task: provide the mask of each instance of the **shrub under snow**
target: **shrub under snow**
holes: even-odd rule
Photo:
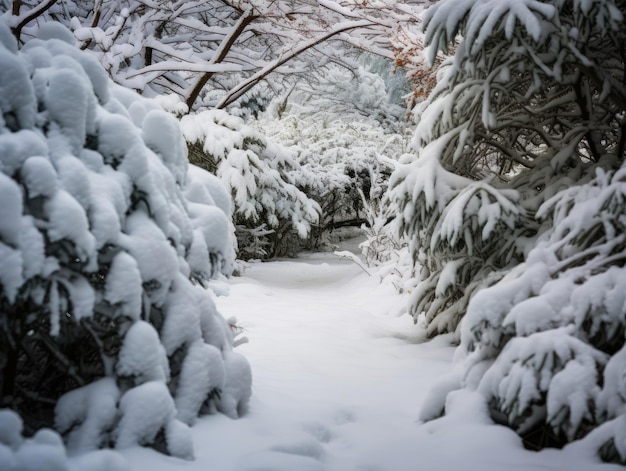
[[[228,187],[234,203],[233,214],[236,230],[240,259],[263,258],[290,253],[292,238],[306,238],[311,231],[311,226],[318,222],[320,209],[317,203],[305,195],[295,184],[292,174],[301,168],[288,150],[269,141],[265,136],[244,123],[242,119],[221,110],[211,110],[192,115],[186,115],[180,120],[185,138],[190,143],[191,161],[215,174]]]
[[[446,391],[462,386],[480,392],[488,405],[493,419],[511,426],[532,446],[557,445],[582,438],[605,459],[626,463],[626,444],[623,425],[626,418],[626,374],[624,368],[626,320],[626,270],[623,263],[626,246],[624,214],[626,209],[626,168],[607,171],[598,166],[595,178],[589,182],[563,190],[541,207],[537,217],[553,225],[530,251],[524,263],[517,266],[497,283],[476,293],[471,300],[461,327],[460,355],[464,356],[462,378],[433,392],[443,400]],[[432,418],[442,411],[443,402],[427,402],[422,418]]]
[[[393,182],[402,228],[411,239],[419,280],[413,295],[413,315],[424,316],[430,334],[455,331],[461,342],[459,356],[464,360],[458,374],[438,384],[421,415],[427,421],[447,412],[446,393],[463,387],[475,392],[494,421],[515,429],[528,447],[587,446],[605,460],[626,463],[626,400],[624,355],[626,330],[625,261],[626,176],[623,121],[624,111],[624,25],[623,4],[609,0],[580,2],[497,0],[441,0],[426,11],[427,41],[441,49],[460,36],[454,58],[447,62],[428,101],[422,106],[415,140],[417,156],[398,169]]]
[[[148,100],[111,83],[96,60],[74,47],[72,35],[57,23],[43,24],[38,37],[26,43],[20,51],[7,26],[0,25],[0,350],[0,406],[15,409],[22,417],[28,435],[41,427],[55,427],[65,437],[69,452],[82,452],[108,446],[149,445],[187,459],[194,457],[189,428],[201,411],[223,410],[233,418],[245,410],[250,394],[251,377],[248,362],[234,351],[230,328],[216,310],[211,294],[202,286],[211,278],[231,271],[233,259],[229,196],[215,178],[187,164],[185,139],[175,118]],[[59,456],[66,454],[56,433],[42,431],[19,447],[21,432],[0,422],[0,456],[19,461],[26,446],[55,446]],[[20,469],[35,469],[24,464]]]
[[[388,178],[396,158],[405,152],[410,140],[406,124],[401,118],[403,110],[389,101],[387,83],[377,74],[360,67],[352,72],[333,65],[328,65],[317,73],[317,84],[296,84],[289,93],[271,103],[267,113],[251,124],[271,139],[287,147],[297,164],[288,173],[297,186],[310,198],[316,201],[322,210],[319,223],[314,226],[307,245],[307,249],[318,249],[330,245],[333,231],[341,227],[366,225],[377,232],[378,240],[369,248],[372,254],[376,243],[384,251],[389,248],[388,241],[382,242],[381,231],[373,228],[375,216],[384,227],[388,219],[380,203],[386,190]]]

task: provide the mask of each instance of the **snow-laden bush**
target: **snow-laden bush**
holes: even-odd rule
[[[295,184],[292,174],[298,172],[300,167],[288,150],[270,141],[262,134],[245,124],[243,120],[219,109],[185,116],[180,120],[184,136],[190,146],[190,158],[192,162],[216,175],[228,187],[234,203],[233,214],[237,237],[239,257],[243,259],[268,257],[293,253],[293,238],[307,238],[312,226],[318,222],[320,208],[317,203],[306,196]]]
[[[294,182],[305,194],[319,203],[321,210],[320,222],[313,229],[307,248],[316,250],[329,244],[333,230],[345,226],[359,226],[369,223],[366,207],[371,198],[378,200],[384,194],[395,156],[400,155],[405,151],[409,140],[404,123],[399,120],[397,115],[402,115],[402,108],[389,102],[385,83],[380,76],[361,67],[356,76],[340,68],[327,66],[317,78],[317,84],[299,84],[288,94],[270,105],[267,113],[251,124],[273,140],[289,148],[299,165],[289,172]]]
[[[624,261],[625,170],[624,165],[624,51],[623,3],[611,1],[559,2],[472,0],[442,0],[426,12],[426,39],[441,49],[461,35],[455,56],[445,66],[437,86],[421,109],[415,141],[417,157],[398,168],[393,185],[402,228],[410,237],[420,279],[413,300],[415,317],[424,312],[430,335],[455,330],[461,341],[459,356],[465,357],[458,374],[436,387],[421,416],[426,421],[444,413],[445,392],[464,387],[480,393],[493,420],[515,429],[528,447],[560,446],[581,439],[604,459],[626,463],[623,353],[625,336]]]
[[[470,299],[477,290],[495,281],[523,259],[526,237],[536,233],[536,226],[521,203],[521,192],[514,188],[502,188],[495,182],[472,180],[447,171],[437,159],[437,149],[426,147],[419,158],[409,155],[392,177],[393,197],[397,205],[401,232],[409,234],[409,246],[413,255],[418,283],[411,295],[410,310],[415,319],[424,314],[429,336],[456,331]]]
[[[78,457],[68,458],[61,436],[53,430],[48,428],[40,429],[29,438],[23,437],[23,422],[19,415],[10,409],[0,409],[0,470],[5,471],[128,471],[125,460],[118,454],[110,450],[101,450]]]
[[[552,226],[530,251],[524,263],[516,267],[497,283],[478,292],[471,300],[462,327],[460,348],[465,355],[462,386],[477,390],[485,397],[494,420],[512,426],[532,447],[561,444],[583,437],[602,423],[605,431],[602,442],[597,443],[598,451],[604,459],[626,463],[626,443],[619,426],[626,418],[626,373],[624,369],[626,322],[626,270],[623,263],[626,256],[626,166],[616,171],[597,169],[596,176],[588,183],[565,189],[543,204],[536,217]]]
[[[622,15],[613,2],[575,2],[571,9],[561,2],[497,2],[490,0],[466,0],[459,2],[443,0],[425,12],[426,34],[433,53],[462,37],[455,54],[440,69],[438,85],[417,111],[419,121],[414,140],[417,158],[401,167],[394,177],[394,194],[403,231],[413,240],[412,250],[421,283],[414,295],[413,315],[425,313],[430,335],[456,330],[471,296],[481,287],[490,285],[525,257],[534,237],[543,230],[533,218],[540,204],[569,182],[577,181],[586,173],[584,163],[598,162],[604,154],[623,154],[621,126],[624,98],[622,83],[624,68],[620,58],[623,47]]]
[[[42,25],[39,37],[26,43],[20,51],[7,26],[0,25],[0,324],[0,406],[15,409],[24,419],[26,433],[53,426],[64,435],[71,452],[109,446],[152,445],[176,456],[193,458],[189,427],[201,410],[221,409],[233,417],[244,411],[251,391],[248,363],[233,351],[230,328],[216,310],[211,294],[201,286],[212,277],[229,272],[233,259],[228,195],[211,176],[187,164],[185,139],[175,118],[148,100],[111,83],[101,65],[73,45],[73,35],[56,23]],[[240,366],[229,369],[234,357]]]

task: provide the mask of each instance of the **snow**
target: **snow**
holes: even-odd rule
[[[607,414],[609,418],[617,417],[626,413],[626,373],[623,367],[626,360],[626,345],[609,360],[604,371],[604,388],[601,393],[600,402],[602,408]]]
[[[55,425],[63,434],[71,429],[67,441],[67,448],[72,452],[81,452],[95,450],[105,443],[106,437],[102,435],[100,431],[110,429],[115,422],[117,413],[117,404],[120,394],[119,390],[113,378],[104,378],[80,388],[75,389],[67,393],[59,399],[55,408]]]
[[[328,254],[303,254],[299,259],[251,263],[244,276],[230,279],[230,295],[216,300],[225,317],[236,316],[250,342],[235,348],[250,361],[254,375],[253,390],[248,413],[235,421],[221,415],[198,419],[191,429],[196,452],[194,462],[173,459],[150,450],[134,447],[122,451],[132,469],[148,469],[152,471],[205,470],[208,466],[221,471],[413,471],[417,469],[447,471],[466,470],[477,471],[528,470],[618,471],[623,467],[598,463],[591,443],[579,443],[564,450],[547,449],[538,453],[525,450],[518,436],[510,429],[491,423],[482,395],[466,390],[455,391],[446,400],[444,392],[458,388],[460,378],[454,376],[453,347],[447,335],[424,343],[424,333],[403,310],[405,298],[368,275],[354,263]],[[420,421],[421,408],[437,397],[448,414],[425,424]],[[439,395],[429,393],[437,380],[447,378],[448,385],[439,389]]]
[[[219,411],[234,419],[241,417],[247,413],[251,394],[252,376],[250,365],[244,356],[234,351],[225,351],[223,355],[225,370],[225,384],[221,391],[220,396],[217,402],[217,406]]]
[[[0,135],[0,151],[4,157],[0,163],[0,169],[9,176],[15,173],[15,172],[30,155],[40,156],[48,154],[48,146],[45,140],[38,134],[28,129],[22,129],[17,132],[4,134]]]
[[[32,90],[32,84],[25,66],[13,53],[7,51],[2,47],[0,47],[0,61],[3,65],[0,69],[0,108],[5,120],[10,116],[14,117],[15,122],[9,122],[9,127],[24,128],[28,129],[33,127],[35,120],[36,104]]]
[[[178,350],[190,345],[201,337],[200,320],[200,316],[195,301],[194,290],[193,286],[189,284],[183,275],[178,274],[171,287],[169,295],[166,302],[163,306],[165,317],[160,333],[161,341],[167,355],[170,357]]]
[[[22,471],[38,471],[44,469],[48,471],[67,471],[67,465],[66,454],[62,439],[55,431],[48,429],[39,429],[31,439],[27,439],[17,451],[14,456],[16,464],[15,469]]]
[[[126,249],[138,264],[143,283],[152,282],[154,286],[149,293],[154,304],[158,306],[162,305],[168,295],[169,289],[178,269],[178,259],[174,249],[152,219],[144,211],[136,211],[127,217],[125,230],[127,234],[120,234],[120,245]],[[155,256],[158,252],[159,258]]]
[[[201,340],[197,340],[190,345],[187,355],[183,363],[175,397],[175,403],[179,420],[191,426],[195,421],[206,397],[213,390],[222,390],[225,382],[226,372],[223,359],[220,351],[217,347],[205,343]]]
[[[119,454],[111,450],[106,449],[96,451],[71,458],[68,463],[69,467],[69,471],[130,471],[126,460]]]
[[[175,117],[165,111],[153,110],[148,113],[145,117],[142,124],[143,138],[146,145],[159,155],[165,164],[170,170],[175,177],[177,183],[183,184],[187,170],[186,149],[186,144],[182,135],[181,129],[179,124]]]
[[[138,321],[133,324],[128,331],[124,339],[124,343],[120,352],[118,362],[116,369],[119,375],[136,377],[136,382],[140,384],[146,381],[167,381],[170,375],[169,368],[165,351],[159,340],[158,334],[152,325],[144,321]]]
[[[22,435],[23,424],[22,420],[17,413],[9,409],[0,409],[0,443],[12,448],[17,448],[22,442]]]
[[[77,153],[81,149],[86,137],[86,128],[89,124],[88,115],[89,101],[91,97],[90,84],[85,83],[86,76],[77,74],[77,70],[63,69],[51,71],[44,69],[45,79],[44,103],[48,111],[49,117],[53,124],[58,126],[63,134],[68,138],[73,151]],[[81,67],[76,63],[76,69]]]
[[[118,427],[119,432],[116,443],[116,448],[125,448],[138,444],[151,443],[159,431],[173,419],[175,414],[175,406],[164,382],[160,381],[149,381],[129,390],[123,395],[120,401],[120,411],[122,415]]]
[[[209,206],[205,204],[200,204],[190,203],[188,207],[194,229],[203,235],[205,245],[211,253],[219,254],[226,260],[228,264],[233,264],[234,256],[231,238],[233,232],[229,218],[218,206]]]
[[[19,237],[19,226],[14,223],[20,220],[22,212],[22,196],[19,186],[13,180],[0,172],[0,199],[3,203],[0,207],[0,238],[12,244],[16,244]]]
[[[58,184],[56,172],[49,160],[40,156],[34,156],[28,158],[22,166],[20,172],[28,191],[28,197],[33,198],[40,196],[48,197],[54,194],[58,188]]]
[[[67,239],[75,243],[78,257],[83,261],[93,260],[95,257],[95,239],[89,231],[89,223],[85,212],[76,199],[71,196],[67,191],[60,189],[52,197],[47,200],[44,206],[49,220],[48,232],[48,236],[51,241],[58,241],[63,239]]]
[[[110,269],[106,279],[104,299],[113,305],[119,304],[121,308],[118,314],[127,316],[133,320],[138,320],[141,313],[142,303],[142,281],[140,272],[135,259],[127,253],[122,251],[117,254],[112,260]]]
[[[229,217],[232,211],[232,202],[224,183],[214,175],[196,166],[189,166],[187,175],[188,181],[185,190],[185,195],[189,201],[210,205],[214,204],[219,208]]]
[[[0,264],[3,268],[0,272],[0,282],[4,287],[8,300],[13,301],[17,294],[19,288],[23,281],[22,276],[22,270],[23,264],[20,252],[0,242]]]

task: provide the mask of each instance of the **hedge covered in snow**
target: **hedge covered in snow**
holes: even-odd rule
[[[38,38],[28,41],[20,50],[6,25],[0,25],[0,306],[0,407],[13,409],[21,415],[26,436],[43,427],[52,427],[62,434],[70,453],[109,447],[149,445],[173,455],[189,459],[194,456],[189,427],[199,414],[220,411],[235,418],[245,411],[252,387],[249,363],[234,350],[230,327],[217,311],[211,293],[205,289],[206,282],[221,273],[229,274],[234,259],[229,195],[214,176],[188,164],[185,143],[177,120],[151,101],[113,84],[95,59],[75,48],[72,34],[56,23],[42,25]],[[0,455],[20,454],[8,430],[0,420]]]

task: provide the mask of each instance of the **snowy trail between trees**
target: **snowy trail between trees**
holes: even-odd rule
[[[475,408],[460,397],[452,415],[431,423],[420,424],[417,419],[421,404],[435,380],[451,370],[454,350],[446,336],[424,343],[419,330],[408,315],[399,315],[405,301],[389,287],[381,286],[353,263],[330,254],[309,254],[297,259],[252,264],[243,277],[230,280],[230,296],[217,299],[218,308],[225,317],[236,316],[250,342],[236,348],[250,360],[253,372],[253,393],[249,414],[235,421],[221,414],[202,417],[193,428],[196,461],[188,462],[161,455],[149,449],[134,448],[124,451],[132,470],[169,471],[377,471],[442,470],[519,471],[532,469],[553,470],[615,470],[624,468],[601,464],[581,450],[529,452],[523,449],[517,436],[503,427],[486,424],[487,417],[476,417]]]

